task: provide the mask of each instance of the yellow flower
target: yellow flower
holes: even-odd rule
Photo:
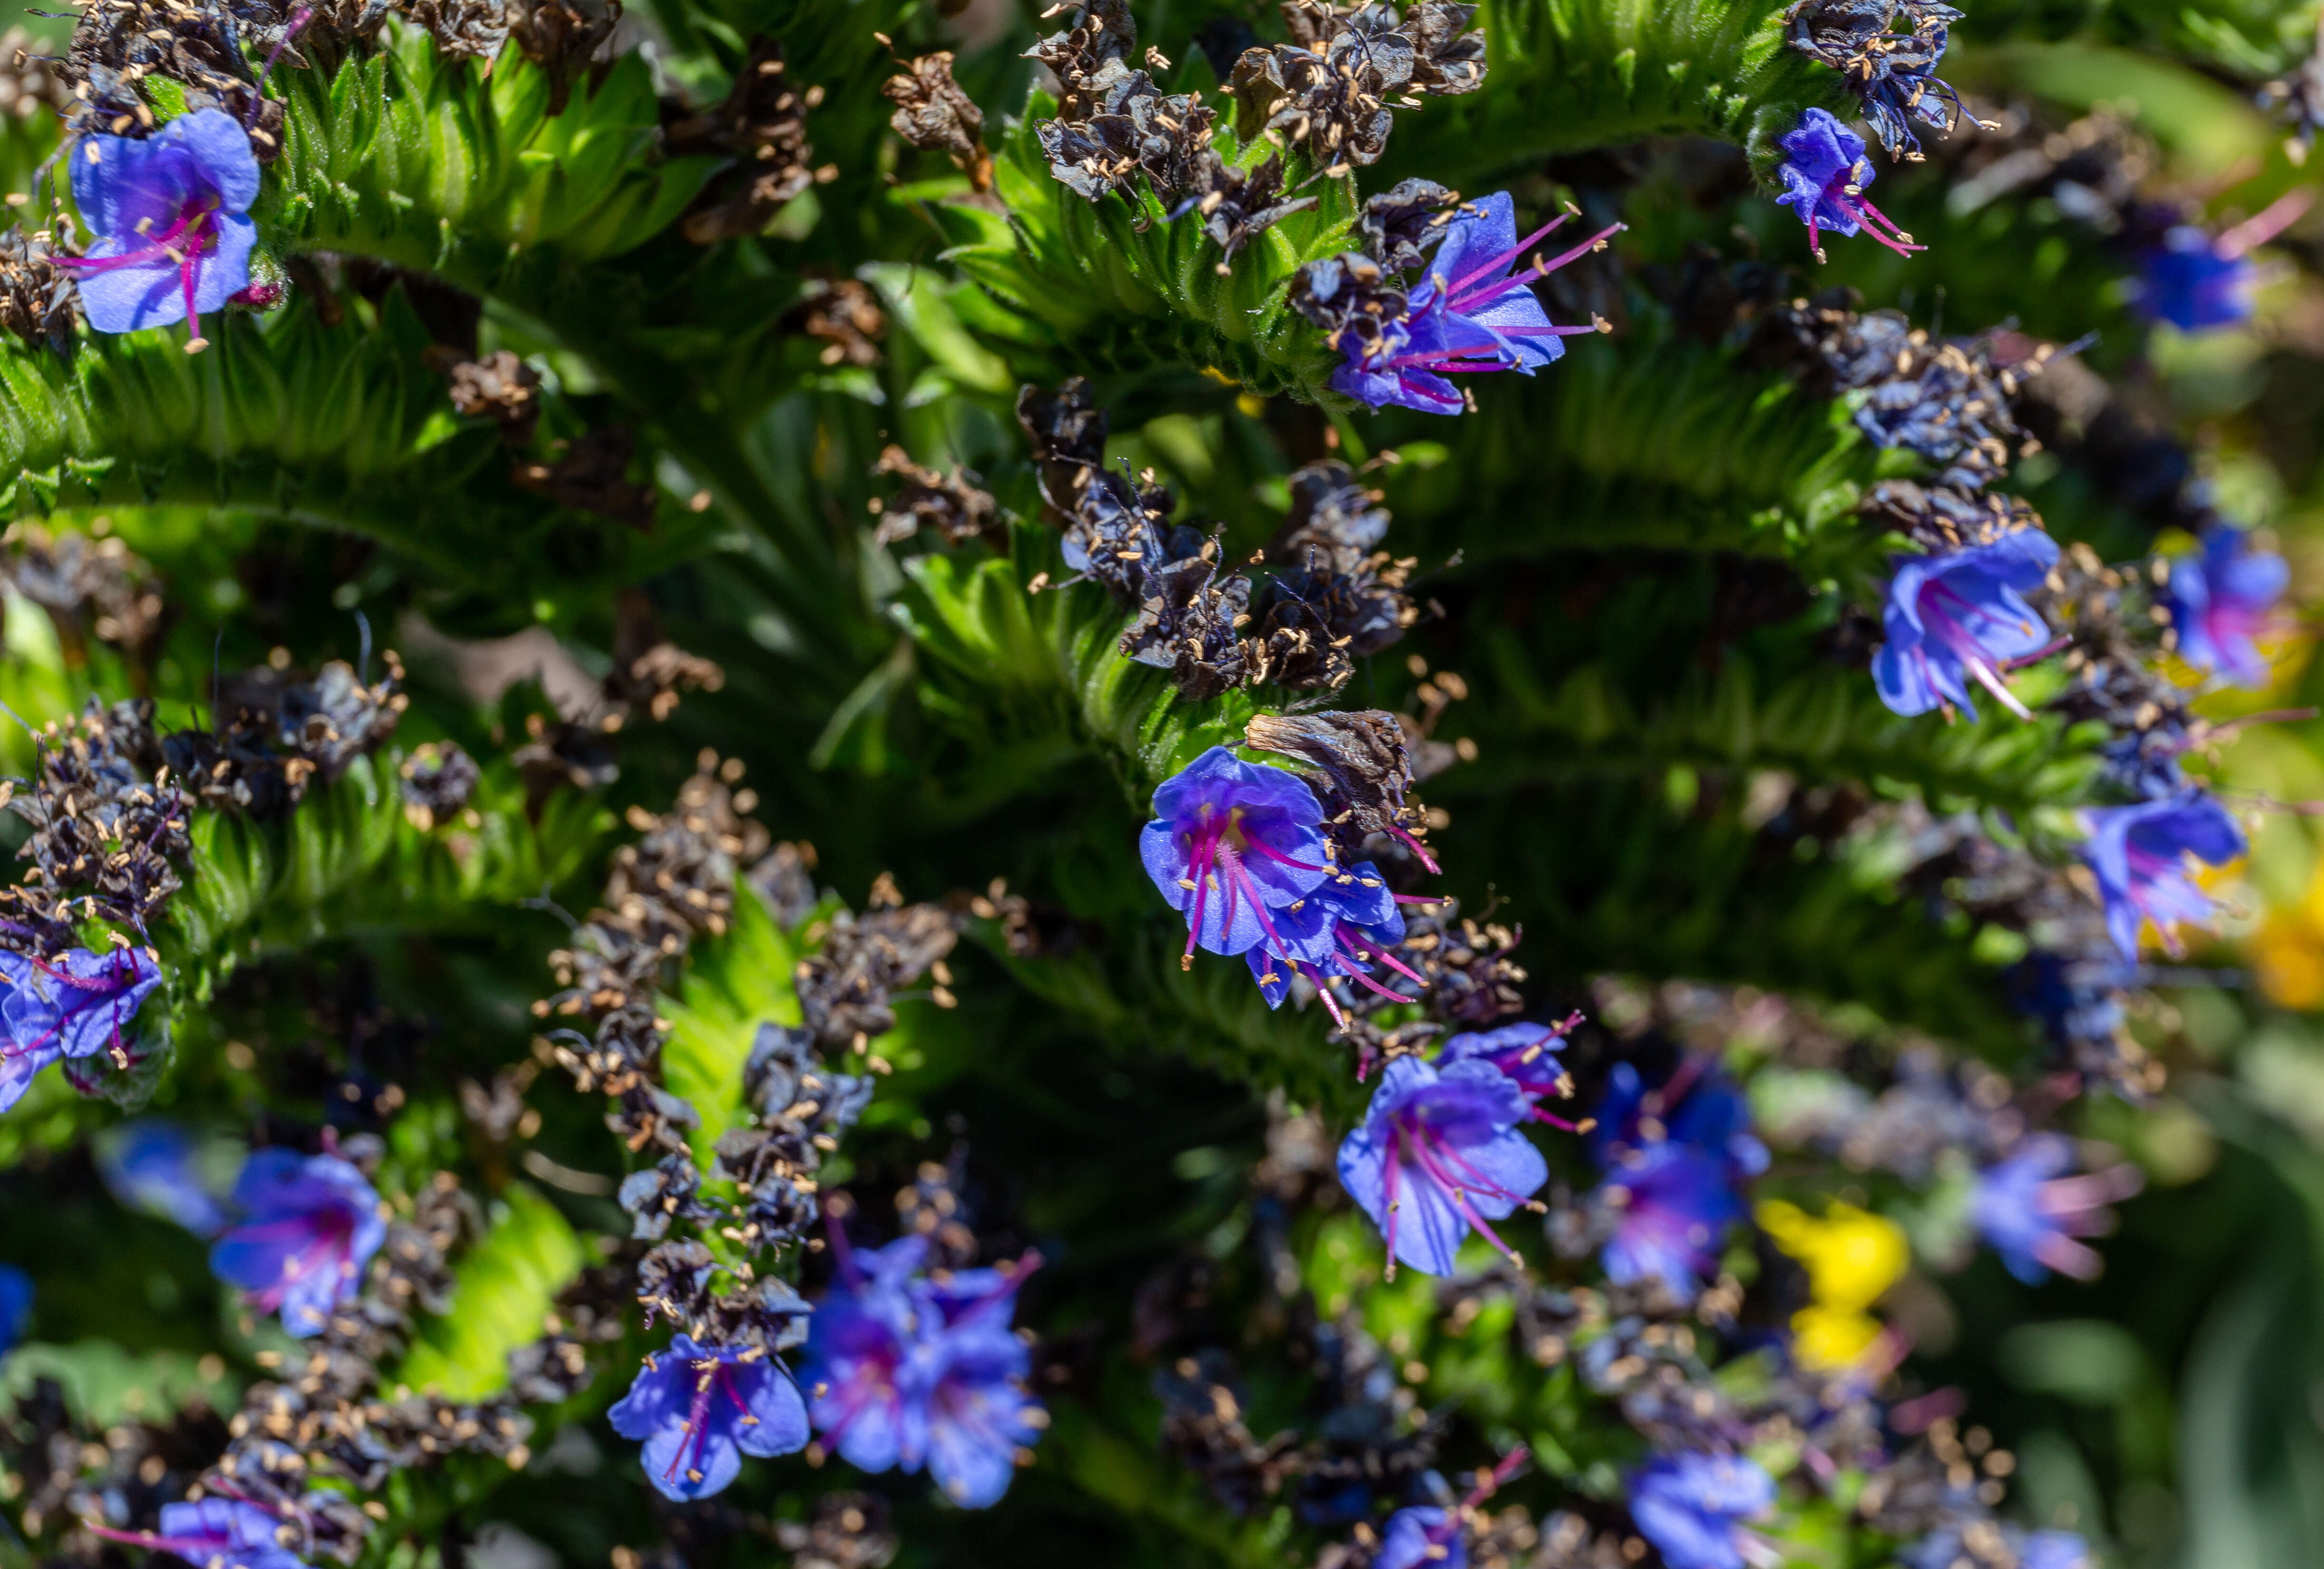
[[[1882,1324],[1866,1311],[1896,1282],[1910,1263],[1910,1249],[1903,1230],[1886,1219],[1834,1201],[1821,1220],[1793,1204],[1771,1199],[1757,1205],[1756,1219],[1779,1249],[1805,1266],[1813,1303],[1794,1315],[1794,1353],[1804,1367],[1829,1370],[1854,1365],[1869,1352],[1881,1334]]]

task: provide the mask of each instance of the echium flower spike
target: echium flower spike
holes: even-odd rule
[[[1332,875],[1329,844],[1321,830],[1322,811],[1309,785],[1285,769],[1241,761],[1226,747],[1213,747],[1155,789],[1154,817],[1140,833],[1140,852],[1146,869],[1167,901],[1187,918],[1188,937],[1181,966],[1190,967],[1196,946],[1227,956],[1240,955],[1264,941],[1286,948],[1279,914],[1311,894]]]
[[[1541,1209],[1532,1196],[1548,1179],[1546,1161],[1519,1130],[1530,1108],[1525,1091],[1486,1061],[1461,1061],[1441,1068],[1416,1057],[1405,1056],[1388,1065],[1362,1123],[1342,1142],[1336,1163],[1344,1189],[1384,1232],[1389,1278],[1399,1261],[1430,1275],[1450,1274],[1460,1245],[1472,1230],[1513,1260],[1517,1256],[1490,1225],[1521,1207]]]
[[[198,319],[248,287],[257,228],[248,213],[260,190],[260,171],[245,128],[221,109],[203,109],[171,121],[148,140],[90,134],[76,143],[69,162],[75,199],[97,239],[86,256],[57,260],[77,276],[88,324],[99,332],[121,333],[186,320],[189,327],[189,353],[206,347]]]
[[[2289,569],[2282,555],[2252,548],[2247,531],[2218,523],[2204,532],[2200,551],[2170,562],[2164,595],[2181,658],[2200,672],[2220,675],[2244,688],[2259,688],[2270,684],[2272,666],[2255,641],[2280,629],[2279,604],[2289,584]]]
[[[1811,249],[1819,263],[1826,260],[1819,233],[1824,229],[1846,238],[1865,231],[1890,250],[1904,255],[1926,249],[1886,217],[1863,193],[1877,178],[1862,138],[1826,110],[1812,106],[1804,111],[1798,127],[1780,139],[1787,157],[1777,171],[1786,189],[1775,201],[1791,208],[1807,228]]]
[[[1874,658],[1873,673],[1881,701],[1894,712],[1909,716],[1954,706],[1976,716],[1968,683],[1982,686],[2021,719],[2032,715],[2001,678],[2008,669],[2044,656],[2052,647],[2050,630],[2022,595],[2042,583],[2060,555],[2056,542],[2039,530],[2026,529],[2006,535],[1993,543],[1927,557],[1897,558],[1885,614],[1886,642]]]
[[[2121,807],[2089,809],[2083,816],[2089,836],[2082,853],[2099,886],[2108,930],[2126,961],[2136,962],[2142,924],[2152,921],[2168,951],[2175,956],[2182,951],[2175,928],[2181,923],[2206,923],[2213,917],[2216,903],[2186,875],[2188,856],[2220,867],[2246,853],[2246,835],[2225,808],[2204,791],[2190,788],[2174,796]]]
[[[809,1427],[803,1398],[786,1369],[761,1347],[704,1346],[681,1333],[659,1357],[649,1356],[628,1393],[606,1413],[616,1434],[643,1443],[642,1465],[649,1482],[664,1496],[681,1503],[723,1491],[740,1472],[742,1456],[773,1457],[795,1452],[807,1444]]]

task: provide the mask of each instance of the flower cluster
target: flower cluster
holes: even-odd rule
[[[1291,304],[1323,331],[1343,362],[1332,377],[1333,390],[1376,408],[1393,404],[1426,412],[1458,414],[1468,407],[1466,395],[1446,378],[1449,374],[1513,370],[1529,375],[1563,356],[1561,337],[1611,330],[1601,318],[1583,326],[1556,327],[1529,287],[1535,281],[1605,245],[1625,225],[1612,225],[1552,258],[1518,259],[1579,213],[1571,208],[1520,239],[1516,230],[1513,199],[1504,191],[1468,205],[1440,187],[1411,181],[1371,199],[1358,228],[1377,249],[1354,251],[1307,263],[1292,283]]]
[[[1222,255],[1217,270],[1227,272],[1234,256],[1255,237],[1285,218],[1314,207],[1315,198],[1286,196],[1285,166],[1278,153],[1231,164],[1212,146],[1218,113],[1194,93],[1165,94],[1148,72],[1130,66],[1136,46],[1136,23],[1122,0],[1091,0],[1065,30],[1043,39],[1028,53],[1055,72],[1063,88],[1056,117],[1037,123],[1034,130],[1056,180],[1093,204],[1116,192],[1128,196],[1141,180],[1171,221],[1193,213]],[[1148,51],[1149,64],[1161,58]]]
[[[967,1509],[989,1508],[1007,1491],[1016,1466],[1047,1425],[1047,1414],[1024,1389],[1031,1361],[1025,1343],[1011,1328],[1017,1295],[1040,1260],[1037,1253],[991,1268],[960,1268],[952,1260],[974,1248],[953,1245],[941,1228],[911,1232],[881,1249],[851,1249],[835,1214],[832,1233],[840,1278],[816,1304],[801,1375],[812,1391],[810,1412],[816,1431],[834,1452],[863,1472],[927,1472],[949,1500]]]
[[[1086,381],[1077,377],[1050,393],[1028,386],[1019,396],[1018,417],[1030,440],[1047,503],[1065,521],[1064,558],[1073,573],[1102,583],[1139,612],[1119,646],[1134,660],[1169,671],[1174,684],[1191,699],[1211,698],[1232,688],[1265,684],[1296,689],[1336,689],[1352,678],[1355,660],[1394,644],[1420,616],[1404,586],[1415,563],[1378,549],[1390,520],[1350,467],[1333,459],[1309,465],[1289,476],[1291,506],[1284,527],[1267,551],[1246,567],[1227,568],[1218,541],[1191,526],[1169,522],[1174,499],[1148,475],[1134,480],[1102,466],[1107,416],[1090,403]]]
[[[1841,73],[1880,143],[1892,158],[1921,159],[1915,123],[1950,134],[1963,110],[1959,95],[1935,73],[1948,47],[1950,24],[1963,14],[1935,0],[1796,0],[1783,16],[1790,46]]]

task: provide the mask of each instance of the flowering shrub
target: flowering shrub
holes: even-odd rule
[[[568,0],[77,0],[0,48],[1,800],[15,868],[0,898],[0,1564],[388,1569],[1165,1564],[1362,1569],[2162,1569],[2242,1544],[2317,1564],[2324,1539],[2276,1458],[2312,1448],[2324,911],[2314,623],[2319,447],[2310,148],[2324,99],[2305,14],[1892,3],[1066,5]]]

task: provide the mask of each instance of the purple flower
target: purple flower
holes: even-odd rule
[[[1766,1471],[1753,1461],[1735,1456],[1691,1452],[1652,1461],[1628,1477],[1632,1520],[1660,1554],[1666,1569],[1745,1569],[1748,1535],[1739,1522],[1766,1515],[1775,1503],[1775,1485]]]
[[[906,1283],[925,1260],[927,1243],[924,1238],[909,1235],[885,1248],[841,1251],[844,1285],[835,1287],[816,1305],[802,1371],[811,1396],[810,1415],[815,1427],[840,1456],[864,1472],[878,1472],[898,1466],[904,1454],[906,1420],[903,1370],[912,1350],[918,1314]]]
[[[1342,975],[1398,1002],[1409,1001],[1370,978],[1376,962],[1425,985],[1425,982],[1389,951],[1404,938],[1405,925],[1395,897],[1374,864],[1367,862],[1343,872],[1333,872],[1309,895],[1276,916],[1277,936],[1247,950],[1246,959],[1270,1008],[1281,1006],[1293,974],[1304,973],[1315,982]],[[1327,989],[1320,993],[1336,1018],[1341,1011]]]
[[[2255,309],[2254,291],[2262,279],[2249,254],[2303,216],[2314,198],[2311,191],[2297,188],[2253,217],[2213,237],[2195,225],[2178,225],[2166,231],[2160,245],[2145,254],[2137,287],[2137,304],[2143,314],[2191,333],[2230,326],[2247,320]]]
[[[1434,1058],[1440,1068],[1455,1062],[1474,1060],[1488,1063],[1517,1085],[1532,1103],[1529,1118],[1571,1131],[1587,1131],[1541,1109],[1539,1102],[1553,1097],[1564,1098],[1572,1095],[1572,1083],[1559,1059],[1568,1035],[1582,1020],[1578,1012],[1554,1025],[1523,1021],[1484,1032],[1455,1034],[1444,1040]]]
[[[70,949],[51,963],[12,953],[0,953],[0,1112],[15,1105],[41,1068],[66,1058],[86,1058],[108,1050],[116,1065],[126,1066],[130,1057],[122,1033],[161,980],[158,965],[143,948],[123,946],[100,955],[85,948]]]
[[[1592,1145],[1606,1174],[1596,1198],[1619,1214],[1601,1256],[1609,1278],[1626,1284],[1655,1278],[1682,1303],[1696,1297],[1702,1278],[1714,1274],[1724,1233],[1746,1213],[1738,1185],[1767,1166],[1766,1149],[1748,1130],[1748,1109],[1739,1091],[1702,1054],[1692,1054],[1667,1082],[1648,1091],[1633,1064],[1616,1064],[1600,1107]]]
[[[2003,682],[2002,672],[2043,653],[2052,640],[2048,627],[2021,595],[2043,582],[2060,553],[2054,540],[2036,529],[2011,533],[1992,543],[1932,556],[1897,558],[1885,615],[1886,643],[1876,653],[1872,673],[1881,699],[1893,712],[1909,716],[1955,705],[1975,716],[1967,682],[1974,679],[2023,719],[2032,715]]]
[[[13,1266],[0,1264],[0,1357],[4,1357],[19,1342],[30,1315],[34,1292],[32,1282],[25,1272]]]
[[[257,227],[247,214],[260,189],[260,172],[246,132],[231,115],[205,108],[172,120],[145,141],[97,134],[75,143],[69,162],[78,209],[97,237],[86,256],[60,260],[78,278],[83,308],[94,330],[114,334],[188,320],[192,332],[189,352],[203,347],[198,316],[218,309],[247,286]]]
[[[923,1276],[926,1240],[911,1235],[881,1249],[854,1251],[835,1232],[843,1278],[818,1304],[811,1324],[804,1373],[812,1393],[811,1420],[840,1456],[864,1472],[927,1470],[945,1493],[963,1508],[985,1508],[999,1500],[1011,1483],[1019,1451],[1036,1441],[1044,1421],[1040,1407],[1023,1389],[1030,1356],[1010,1326],[1017,1292],[1039,1257],[1031,1254],[1013,1271],[973,1269]]]
[[[1990,1534],[1981,1546],[1989,1562],[1997,1552],[2018,1569],[2098,1569],[2098,1561],[2082,1537],[2074,1533],[2054,1529],[2030,1533],[2013,1524],[2000,1523],[1984,1527]],[[1899,1561],[1912,1569],[1950,1569],[1965,1558],[1976,1563],[1964,1541],[1961,1529],[1949,1527],[1930,1536],[1902,1555]]]
[[[2137,300],[2142,313],[2191,333],[2239,324],[2252,315],[2258,271],[2244,252],[2226,253],[2220,242],[2196,226],[2181,224],[2167,230],[2161,244],[2143,258]]]
[[[1314,891],[1332,873],[1320,808],[1309,785],[1287,770],[1240,761],[1225,747],[1213,747],[1157,789],[1152,801],[1156,817],[1140,832],[1140,854],[1150,877],[1171,907],[1187,917],[1190,934],[1181,964],[1190,966],[1196,945],[1214,953],[1237,956],[1263,941],[1284,943],[1276,912],[1286,909]]]
[[[1379,1553],[1372,1562],[1372,1569],[1467,1569],[1466,1540],[1459,1515],[1442,1507],[1422,1506],[1399,1509],[1389,1518],[1382,1533]]]
[[[1530,1109],[1525,1091],[1489,1063],[1471,1059],[1441,1067],[1406,1056],[1388,1064],[1362,1122],[1341,1145],[1336,1166],[1344,1188],[1386,1234],[1391,1278],[1397,1260],[1427,1274],[1449,1275],[1459,1246],[1472,1229],[1512,1259],[1515,1254],[1488,1223],[1508,1215],[1547,1181],[1547,1167],[1540,1152],[1517,1131]]]
[[[2103,1263],[2098,1252],[2073,1239],[2105,1234],[2112,1229],[2113,1216],[2105,1206],[2136,1193],[2143,1184],[2137,1169],[2126,1164],[2086,1175],[2067,1176],[2075,1164],[2073,1145],[2061,1135],[2030,1136],[2009,1157],[1978,1173],[1970,1202],[1971,1220],[1985,1241],[1995,1249],[2012,1275],[2029,1284],[2040,1284],[2052,1269],[2081,1280],[2096,1278]]]
[[[266,1311],[280,1310],[283,1329],[296,1338],[315,1335],[325,1328],[329,1313],[356,1290],[363,1269],[385,1239],[380,1196],[355,1167],[332,1154],[304,1157],[284,1148],[254,1150],[242,1168],[230,1202],[244,1218],[213,1245],[210,1266],[219,1278],[244,1289],[252,1304]]]
[[[196,1140],[179,1125],[161,1118],[144,1118],[124,1124],[113,1137],[99,1143],[97,1153],[99,1172],[111,1193],[123,1205],[170,1220],[198,1236],[210,1237],[225,1228],[229,1218],[202,1171],[202,1151]]]
[[[1861,194],[1877,178],[1862,139],[1827,110],[1813,106],[1804,110],[1798,127],[1780,140],[1787,157],[1777,171],[1786,191],[1775,198],[1779,205],[1790,206],[1807,228],[1812,253],[1820,263],[1825,260],[1819,232],[1826,229],[1848,238],[1866,229],[1881,244],[1903,255],[1923,250]]]
[[[721,1492],[739,1474],[742,1454],[770,1458],[798,1451],[807,1444],[809,1430],[806,1407],[797,1385],[779,1362],[759,1348],[705,1347],[680,1333],[658,1357],[650,1356],[628,1392],[606,1415],[616,1434],[643,1443],[642,1463],[648,1480],[663,1496],[680,1502]]]
[[[1333,374],[1333,388],[1375,407],[1394,404],[1427,412],[1458,414],[1466,405],[1446,374],[1515,370],[1526,374],[1563,356],[1562,337],[1607,330],[1601,324],[1560,328],[1552,323],[1528,284],[1596,248],[1626,226],[1616,224],[1550,261],[1538,258],[1513,274],[1509,267],[1525,251],[1577,214],[1569,210],[1522,240],[1516,238],[1513,202],[1507,192],[1498,192],[1463,208],[1452,218],[1420,282],[1408,292],[1405,317],[1376,336],[1334,335],[1346,360]]]
[[[1729,1227],[1743,1216],[1744,1205],[1723,1165],[1699,1149],[1683,1144],[1661,1143],[1626,1152],[1609,1170],[1598,1193],[1602,1201],[1620,1211],[1620,1217],[1603,1251],[1602,1261],[1609,1278],[1621,1285],[1657,1278],[1678,1302],[1692,1302],[1702,1279],[1718,1269],[1718,1247]]]
[[[2247,532],[2227,525],[2215,525],[2204,532],[2200,554],[2181,557],[2172,563],[2165,600],[2177,636],[2177,651],[2191,666],[2206,673],[2219,673],[2246,688],[2264,688],[2271,680],[2270,665],[2254,641],[2275,628],[2278,605],[2288,586],[2289,572],[2283,558],[2273,552],[2252,549]]]
[[[2185,874],[2188,855],[2217,867],[2246,854],[2246,838],[2228,812],[2202,790],[2190,789],[2171,797],[2128,806],[2089,809],[2082,815],[2089,835],[2082,854],[2098,881],[2109,932],[2126,960],[2136,961],[2142,922],[2153,921],[2167,950],[2175,956],[2182,951],[2174,928],[2181,922],[2208,922],[2216,905]]]
[[[193,1501],[164,1505],[160,1511],[159,1532],[128,1532],[92,1524],[88,1527],[103,1537],[164,1552],[202,1569],[307,1569],[303,1562],[285,1542],[299,1537],[299,1530],[260,1506],[235,1498],[214,1496]]]

